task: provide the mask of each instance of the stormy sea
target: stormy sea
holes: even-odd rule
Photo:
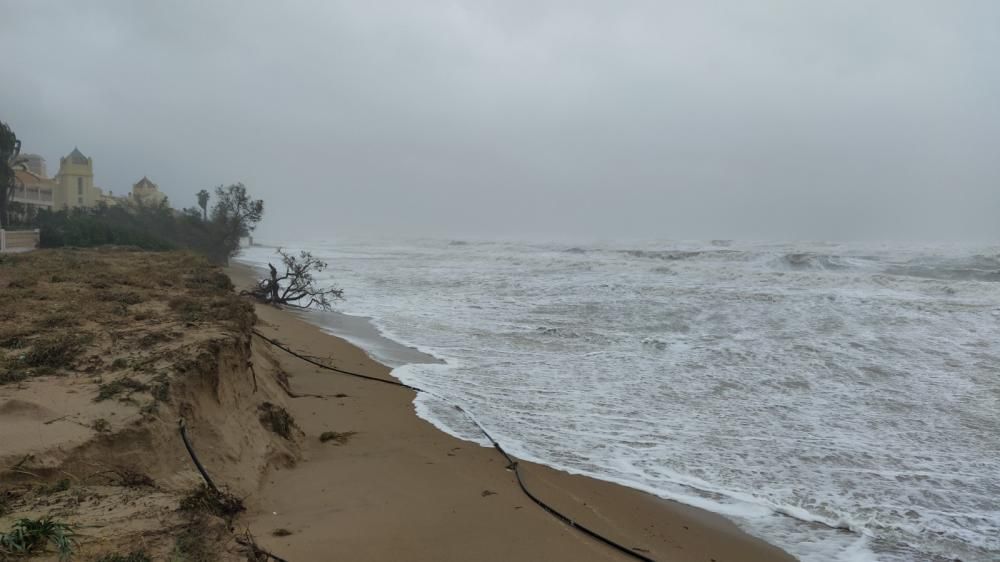
[[[877,561],[1000,560],[1000,247],[949,245],[703,242],[555,243],[373,239],[338,239],[320,242],[286,241],[288,251],[308,250],[331,264],[320,278],[346,290],[340,311],[369,318],[382,335],[440,358],[442,363],[393,364],[395,375],[465,407],[518,457],[622,484],[723,514],[751,533],[781,547],[805,561]],[[415,403],[418,414],[451,434],[482,443],[482,438],[453,408],[423,394]],[[246,248],[240,260],[259,267],[274,259],[274,247]]]

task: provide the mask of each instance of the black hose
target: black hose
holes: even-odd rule
[[[605,544],[633,558],[647,562],[655,562],[655,560],[600,534],[592,529],[578,523],[568,516],[557,510],[533,494],[527,487],[523,481],[518,462],[514,460],[480,423],[467,411],[463,407],[449,402],[435,393],[397,381],[375,377],[341,369],[324,364],[296,352],[273,339],[267,337],[254,329],[253,334],[274,346],[306,362],[321,368],[341,374],[383,383],[408,389],[418,393],[425,393],[451,405],[465,415],[491,443],[494,449],[498,451],[508,462],[508,468],[514,472],[519,487],[526,496],[545,511],[564,523]]]
[[[186,423],[184,418],[180,418],[178,422],[180,434],[183,442],[193,462],[203,478],[208,487],[218,494],[219,490],[214,483],[206,470],[198,458],[189,440],[186,430]]]
[[[204,480],[207,486],[216,494],[221,496],[222,492],[217,488],[197,456],[190,441],[186,431],[186,423],[183,417],[178,420],[179,431],[183,442],[191,458]],[[235,540],[240,545],[248,549],[256,557],[253,559],[259,559],[260,556],[264,556],[266,560],[273,560],[276,562],[290,562],[285,559],[278,556],[258,546],[249,531],[248,529],[243,537],[237,536]]]

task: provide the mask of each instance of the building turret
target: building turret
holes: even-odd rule
[[[130,195],[133,201],[148,205],[157,205],[166,199],[166,195],[159,191],[157,184],[154,183],[145,176],[132,186],[132,191]]]
[[[101,190],[93,186],[93,160],[85,156],[76,147],[69,155],[60,159],[60,168],[55,180],[59,187],[54,205],[57,209],[95,206],[101,198]]]

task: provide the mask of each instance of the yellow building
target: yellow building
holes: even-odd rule
[[[46,177],[45,159],[35,154],[25,154],[26,169],[16,171],[19,184],[12,196],[12,202],[19,204],[19,212],[29,216],[39,209],[55,210],[56,211],[77,208],[93,208],[103,203],[107,205],[132,204],[157,205],[166,200],[166,195],[159,191],[158,186],[146,177],[134,184],[126,196],[116,196],[111,192],[106,193],[100,188],[94,185],[93,159],[84,155],[77,147],[70,154],[60,159],[59,170],[54,178]]]
[[[157,185],[144,176],[144,177],[132,186],[132,190],[130,194],[132,201],[145,205],[158,205],[166,200],[166,195],[159,191]]]
[[[80,207],[90,208],[96,206],[103,197],[102,189],[94,186],[93,177],[93,160],[83,155],[76,147],[68,156],[61,158],[59,171],[54,179],[59,188],[55,190],[54,208],[58,210]]]
[[[12,208],[12,212],[28,217],[32,216],[40,209],[52,210],[54,203],[54,195],[57,190],[57,185],[55,181],[33,171],[29,170],[16,170],[15,173],[18,183],[11,196],[11,202],[17,204]]]

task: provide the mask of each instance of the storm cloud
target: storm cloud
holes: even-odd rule
[[[51,173],[75,145],[95,160],[96,184],[119,194],[145,174],[158,183],[175,206],[193,206],[197,190],[240,180],[267,203],[260,237],[280,240],[380,233],[417,236],[601,238],[994,238],[1000,234],[1000,3],[984,1],[705,2],[535,1],[455,2],[25,2],[0,2],[0,119],[10,123],[30,151],[46,156]]]

